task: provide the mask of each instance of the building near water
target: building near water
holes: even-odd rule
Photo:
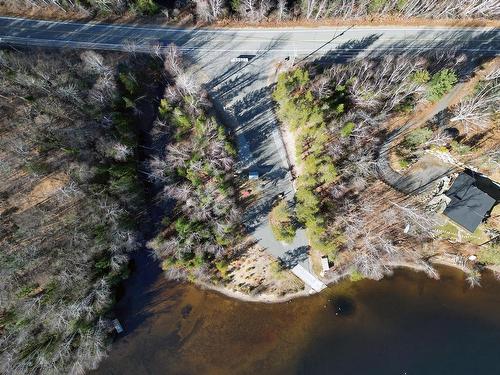
[[[459,174],[448,191],[444,194],[451,199],[443,213],[452,220],[469,231],[473,233],[483,220],[488,218],[493,208],[500,200],[500,184],[479,173],[466,168],[462,173]]]

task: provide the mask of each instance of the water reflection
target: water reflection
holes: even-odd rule
[[[355,303],[353,299],[346,296],[341,295],[333,298],[332,305],[334,309],[335,313],[336,316],[345,317],[345,316],[349,316],[354,314],[356,309]]]
[[[411,271],[397,271],[392,278],[376,282],[344,283],[328,289],[320,295],[277,305],[243,303],[187,285],[174,285],[160,278],[154,286],[153,298],[145,305],[131,310],[128,319],[133,321],[133,316],[147,317],[131,333],[116,342],[110,355],[97,372],[101,374],[378,374],[500,374],[499,351],[500,333],[500,284],[489,275],[482,280],[483,287],[471,290],[466,287],[463,274],[451,269],[441,269],[442,281],[436,281]]]

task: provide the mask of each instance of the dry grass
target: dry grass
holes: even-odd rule
[[[43,179],[35,185],[33,189],[24,196],[13,196],[9,201],[13,206],[16,205],[20,213],[35,206],[49,199],[56,194],[59,189],[63,187],[68,183],[69,179],[68,175],[63,172],[58,172]]]
[[[231,262],[228,268],[228,280],[226,287],[231,290],[247,293],[251,295],[270,296],[278,297],[304,290],[304,285],[297,277],[287,270],[281,270],[276,260],[263,249],[256,245],[248,249],[246,253],[241,257]]]

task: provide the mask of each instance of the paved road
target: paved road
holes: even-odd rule
[[[270,96],[271,90],[269,83],[273,74],[273,67],[256,63],[250,64],[239,63],[231,66],[224,72],[210,74],[216,78],[206,82],[206,86],[225,123],[234,129],[238,145],[239,155],[238,171],[245,177],[251,171],[259,172],[260,180],[254,183],[259,187],[255,189],[258,199],[244,214],[245,225],[252,232],[254,237],[274,256],[282,259],[292,267],[298,263],[310,271],[310,266],[307,254],[307,248],[308,242],[303,229],[298,230],[295,240],[292,244],[283,243],[276,240],[268,223],[268,216],[276,196],[281,193],[285,193],[286,199],[292,201],[295,194],[287,158],[277,122],[273,110],[273,104]],[[206,70],[198,70],[198,66],[194,65],[192,69],[197,70],[202,80],[206,74]]]
[[[240,149],[240,166],[241,171],[258,170],[267,181],[260,198],[245,215],[246,224],[265,248],[272,254],[293,264],[298,263],[310,271],[310,265],[306,255],[307,243],[304,231],[300,230],[292,246],[276,242],[269,228],[267,217],[274,195],[284,191],[288,199],[292,199],[294,192],[283,145],[281,141],[270,97],[276,64],[288,56],[296,56],[296,61],[306,58],[319,58],[330,61],[345,62],[354,57],[361,57],[369,54],[406,53],[418,50],[445,50],[456,49],[473,56],[497,55],[500,50],[499,30],[482,28],[356,27],[352,28],[328,27],[310,29],[298,28],[263,29],[181,29],[172,27],[120,25],[42,21],[0,17],[0,42],[49,47],[91,48],[108,50],[147,51],[152,44],[159,43],[163,46],[176,43],[192,62],[191,69],[206,86],[219,109],[227,109],[226,120],[234,126]],[[231,63],[231,58],[242,54],[255,55],[248,63]]]
[[[197,57],[207,63],[221,58],[225,59],[242,53],[259,54],[276,57],[282,57],[296,53],[303,56],[316,51],[321,54],[334,53],[333,57],[337,57],[339,53],[356,54],[367,50],[392,51],[405,51],[418,48],[441,49],[459,48],[463,50],[485,54],[497,54],[500,49],[499,42],[499,30],[487,28],[450,28],[388,27],[327,27],[308,29],[300,28],[258,29],[181,29],[172,27],[121,25],[43,21],[0,17],[0,37],[6,42],[27,43],[31,45],[56,46],[118,50],[125,50],[134,44],[142,51],[147,45],[158,41],[165,45],[173,42],[180,46],[183,51],[196,52]]]

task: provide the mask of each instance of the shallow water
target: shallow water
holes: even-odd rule
[[[469,289],[465,283],[463,274],[455,269],[440,268],[440,281],[428,279],[424,274],[406,270],[397,270],[393,277],[378,281],[345,282],[329,288],[320,295],[275,305],[244,303],[188,285],[171,283],[161,277],[137,298],[126,298],[119,306],[119,315],[128,333],[116,341],[109,356],[96,373],[104,374],[373,374],[500,374],[500,283],[489,274],[482,278],[482,288]]]

